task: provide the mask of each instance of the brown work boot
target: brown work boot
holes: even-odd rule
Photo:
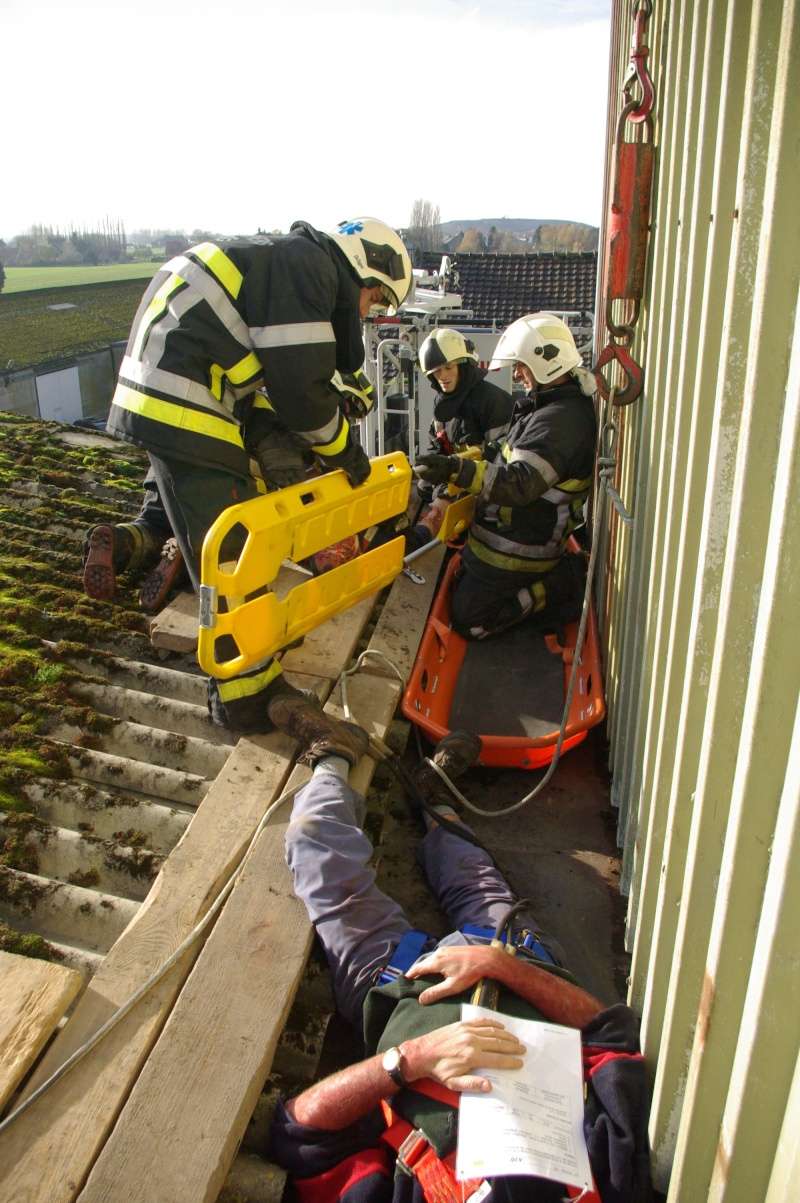
[[[465,731],[453,731],[446,736],[438,743],[431,759],[444,771],[451,780],[455,780],[476,763],[481,751],[481,741],[478,736]],[[455,809],[459,806],[458,801],[432,767],[424,761],[415,770],[414,777],[415,783],[427,802],[438,805],[445,804]]]
[[[325,713],[318,702],[308,697],[286,692],[278,694],[267,706],[268,717],[275,727],[296,740],[304,747],[298,761],[312,765],[325,756],[336,756],[344,758],[350,766],[355,765],[368,749],[368,737],[365,731],[355,724],[338,720]]]
[[[83,583],[86,594],[95,600],[108,601],[113,599],[116,589],[116,574],[124,570],[133,552],[133,538],[126,529],[110,525],[101,525],[92,529],[87,536],[84,548]]]
[[[148,613],[156,613],[163,607],[172,591],[188,580],[183,557],[174,537],[166,540],[162,547],[159,561],[143,580],[140,591],[140,607]]]

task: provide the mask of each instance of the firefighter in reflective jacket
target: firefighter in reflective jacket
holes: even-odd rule
[[[434,405],[434,417],[429,434],[429,450],[447,455],[475,447],[491,462],[498,453],[499,441],[507,430],[512,409],[512,400],[509,394],[485,379],[486,371],[478,366],[473,344],[458,330],[438,327],[425,339],[419,350],[419,365],[438,395]],[[437,535],[447,510],[446,484],[435,489],[421,484],[418,491],[424,502],[433,502],[423,513],[407,536],[408,550],[424,545]]]
[[[314,454],[323,471],[343,468],[354,488],[369,476],[369,459],[353,437],[331,379],[335,371],[355,372],[365,359],[360,322],[372,309],[393,310],[403,302],[411,283],[411,263],[401,238],[382,221],[359,217],[325,234],[300,221],[286,235],[228,245],[200,244],[171,260],[152,280],[135,318],[108,419],[108,432],[146,449],[158,492],[196,590],[199,586],[199,556],[205,532],[224,508],[258,495],[248,464],[252,454],[265,477],[283,485],[302,478],[304,450]],[[210,683],[209,702],[213,718],[241,732],[270,730],[268,708],[272,698],[291,689],[280,677],[280,665],[271,659],[235,679]]]
[[[471,461],[443,455],[420,456],[414,471],[430,483],[452,482],[477,496],[477,508],[462,558],[462,571],[452,594],[453,626],[467,638],[485,638],[534,615],[541,626],[558,626],[579,614],[583,576],[582,557],[563,554],[569,534],[583,521],[583,507],[591,485],[597,430],[593,401],[594,378],[583,366],[570,331],[563,321],[548,312],[524,316],[510,325],[498,343],[491,366],[512,362],[514,379],[527,389],[525,396],[515,404],[503,450],[503,462]]]

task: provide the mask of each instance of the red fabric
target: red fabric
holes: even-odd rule
[[[641,1062],[644,1057],[640,1054],[625,1053],[610,1051],[597,1046],[586,1046],[582,1049],[584,1077],[589,1079],[604,1065],[616,1060],[624,1060],[636,1062]]]
[[[366,1149],[352,1155],[328,1171],[308,1179],[294,1178],[293,1182],[300,1203],[329,1203],[333,1199],[339,1199],[350,1189],[363,1178],[376,1173],[388,1178],[393,1177],[393,1169],[390,1155],[387,1149],[380,1147]]]

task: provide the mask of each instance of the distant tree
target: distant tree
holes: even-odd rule
[[[4,291],[3,290],[6,278],[5,270],[2,262],[0,259],[0,292]],[[0,254],[5,250],[5,243],[0,240]]]
[[[538,227],[532,243],[532,249],[540,252],[553,251],[581,252],[595,250],[598,246],[598,228],[591,226],[568,222],[544,223]]]
[[[181,254],[189,245],[185,237],[167,237],[164,242],[164,253],[169,258]]]
[[[478,228],[470,228],[465,232],[461,241],[455,251],[464,253],[475,252],[484,252],[486,249],[486,242],[484,236]]]
[[[427,200],[419,198],[414,201],[408,229],[408,238],[413,247],[417,252],[434,251],[441,248],[442,236],[440,225],[440,210],[438,206]]]

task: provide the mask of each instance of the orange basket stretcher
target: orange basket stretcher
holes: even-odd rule
[[[553,759],[569,683],[579,623],[565,624],[563,646],[554,635],[542,635],[526,622],[485,641],[466,641],[451,626],[450,592],[461,561],[458,554],[451,559],[437,591],[402,702],[402,713],[435,743],[452,730],[465,729],[481,736],[480,765],[531,770],[546,766]],[[603,721],[605,706],[597,626],[593,608],[590,613],[561,753],[583,742],[590,728]],[[578,546],[570,539],[569,552],[578,553]]]

